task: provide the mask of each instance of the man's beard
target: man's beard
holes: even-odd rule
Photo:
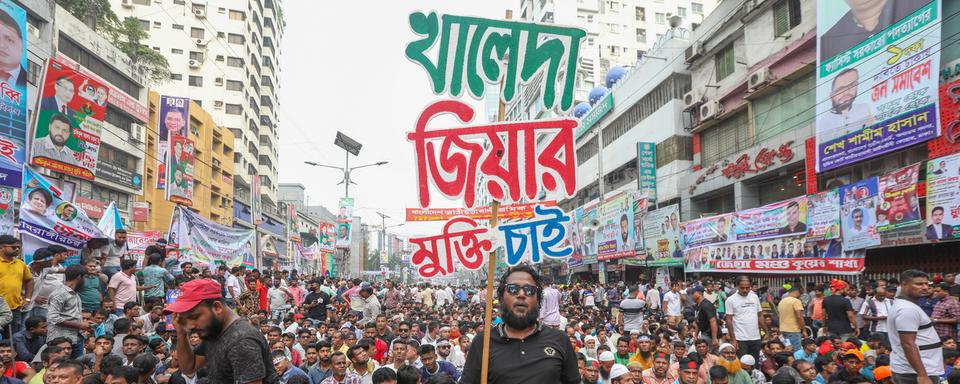
[[[516,315],[504,305],[502,305],[500,311],[504,321],[509,327],[520,330],[525,329],[535,325],[539,316],[539,306],[537,305],[528,308],[526,315],[522,316]]]
[[[322,357],[318,360],[321,364],[326,365],[327,365],[331,363],[331,358],[329,357],[322,358],[324,357]]]
[[[722,366],[727,369],[729,375],[734,375],[742,369],[739,360],[729,361],[722,357],[716,360],[716,365]]]
[[[606,370],[601,366],[599,370],[599,371],[601,378],[605,380],[609,379],[610,373],[611,372]]]
[[[209,327],[206,332],[201,334],[200,337],[203,340],[208,341],[212,341],[217,339],[223,331],[224,327],[224,322],[215,315],[210,317],[211,318]]]

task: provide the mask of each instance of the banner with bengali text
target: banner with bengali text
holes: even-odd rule
[[[861,249],[881,244],[877,224],[876,209],[879,205],[878,184],[878,177],[874,177],[840,187],[841,201],[841,216],[843,245],[844,249]]]
[[[645,250],[645,266],[677,266],[683,264],[683,257],[680,239],[679,205],[674,204],[651,211],[643,215],[642,224],[643,241]]]
[[[58,244],[75,251],[81,250],[89,238],[106,238],[95,222],[90,219],[83,210],[72,203],[62,199],[63,192],[30,167],[25,167],[22,188],[22,199],[20,208],[19,231],[24,239],[24,246],[23,250],[24,260],[29,264],[36,249],[54,244]],[[28,246],[28,238],[32,239],[29,244],[38,246]]]
[[[406,222],[434,221],[445,221],[457,216],[462,216],[469,217],[476,220],[490,220],[492,212],[490,205],[485,207],[463,208],[406,208]],[[533,207],[538,204],[533,203],[525,203],[523,204],[514,204],[500,205],[498,209],[498,220],[524,219],[534,217]],[[545,201],[539,204],[543,204],[547,206],[556,206],[556,201]]]
[[[228,227],[207,219],[185,207],[177,206],[172,216],[169,237],[170,241],[178,245],[181,252],[180,261],[192,261],[198,264],[209,265],[220,263],[233,267],[242,265],[244,261],[251,256],[251,242],[254,238],[254,231],[250,229]]]
[[[829,240],[839,238],[841,231],[840,198],[838,189],[832,189],[807,196],[808,205],[807,220],[807,232],[806,236],[809,241]]]
[[[960,153],[928,160],[926,174],[927,179],[926,188],[926,209],[925,238],[931,242],[936,242],[960,238],[960,188]]]
[[[629,193],[618,193],[609,198],[605,198],[599,209],[600,225],[596,235],[597,251],[597,259],[601,261],[623,258],[629,258],[636,255],[636,236],[634,224],[634,218],[633,195]]]
[[[7,61],[3,64],[13,66],[5,69],[8,77],[0,77],[0,110],[3,116],[3,123],[0,127],[0,187],[19,188],[22,182],[22,169],[25,163],[27,152],[28,101],[27,73],[27,12],[11,0],[0,0],[0,11],[7,15],[6,20],[15,25],[7,25],[9,37],[2,42]]]
[[[807,200],[805,195],[797,198],[782,201],[755,208],[734,212],[730,232],[734,237],[729,241],[745,241],[775,238],[789,236],[804,235],[807,230],[806,224],[807,218]]]
[[[732,215],[728,214],[719,215],[686,221],[680,224],[680,236],[681,244],[684,250],[696,248],[709,245],[725,243],[736,237],[730,230],[730,223],[732,219]]]
[[[917,184],[920,167],[920,162],[897,170],[879,177],[879,193],[880,203],[876,210],[877,224],[877,230],[882,233],[900,228],[917,225],[921,222],[919,199],[917,192]]]

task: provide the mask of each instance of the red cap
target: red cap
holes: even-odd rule
[[[304,318],[304,315],[299,313],[295,314],[294,313],[293,318],[294,320],[298,320]]]
[[[199,279],[186,282],[181,289],[181,294],[174,303],[167,305],[164,309],[164,314],[177,313],[181,313],[189,311],[202,301],[208,299],[217,299],[222,298],[221,291],[221,286],[217,281],[210,279]]]

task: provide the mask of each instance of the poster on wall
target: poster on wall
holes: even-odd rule
[[[157,175],[160,175],[157,179],[156,189],[164,189],[166,185],[168,173],[166,169],[167,154],[170,148],[170,135],[176,135],[184,137],[188,137],[187,124],[189,117],[190,98],[161,95],[159,101],[158,126],[157,165]]]
[[[730,232],[736,235],[736,241],[745,241],[801,235],[805,234],[807,230],[807,200],[805,195],[797,198],[781,201],[756,208],[739,211],[733,214]]]
[[[194,192],[194,172],[195,168],[194,149],[194,142],[186,137],[175,134],[169,135],[169,144],[170,148],[166,162],[167,176],[166,199],[180,205],[190,206],[193,204]]]
[[[736,233],[730,230],[730,223],[732,219],[732,215],[728,214],[719,215],[687,221],[680,224],[680,236],[681,246],[686,250],[708,245],[724,243],[731,241],[736,241]]]
[[[4,110],[3,119],[4,124],[0,125],[0,187],[20,188],[22,180],[22,169],[25,163],[27,148],[27,121],[28,117],[27,102],[27,34],[26,11],[9,0],[0,0],[0,12],[8,24],[4,39],[0,40],[0,51],[4,52],[4,60],[0,64],[0,68],[7,76],[0,76],[0,109]],[[3,227],[0,232],[6,234]]]
[[[52,59],[47,62],[37,106],[31,149],[31,164],[46,168],[69,175],[89,180],[94,180],[99,151],[102,126],[106,113],[106,105],[109,91],[108,87],[66,65]]]
[[[0,235],[16,235],[16,231],[17,225],[15,221],[14,212],[15,208],[14,203],[15,190],[16,189],[4,186],[0,186]]]
[[[808,241],[814,241],[827,240],[839,238],[841,230],[840,199],[840,195],[838,189],[832,189],[807,196],[808,207],[807,218],[807,232],[806,237]]]
[[[935,242],[960,238],[960,191],[957,187],[960,182],[960,153],[933,159],[927,161],[926,207],[925,238],[931,242]]]
[[[841,215],[843,248],[849,250],[855,250],[880,245],[880,238],[877,225],[876,209],[879,205],[878,186],[878,177],[873,177],[851,184],[845,185],[840,188],[841,200]]]
[[[909,226],[914,226],[920,223],[921,219],[920,215],[919,198],[917,192],[917,183],[920,167],[920,162],[897,170],[879,177],[879,191],[880,203],[876,209],[877,227],[878,232],[885,232]]]
[[[646,266],[673,266],[682,265],[683,257],[680,241],[679,205],[674,204],[651,211],[643,215],[642,226],[643,242],[645,249]]]
[[[941,19],[940,0],[863,0],[854,5],[849,1],[817,0],[817,30],[818,46],[816,99],[817,111],[816,135],[817,141],[817,168],[820,172],[841,167],[930,140],[940,135],[938,120],[938,70],[940,61]],[[856,17],[857,9],[867,10],[876,9],[880,12],[863,11],[866,16]],[[861,22],[864,17],[870,22]]]
[[[634,224],[634,214],[632,194],[621,193],[610,198],[605,199],[599,210],[600,226],[596,236],[598,260],[608,260],[634,256],[636,252],[636,240]]]

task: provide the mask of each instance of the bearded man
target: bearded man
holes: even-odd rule
[[[752,384],[752,381],[747,372],[742,369],[740,361],[737,355],[737,350],[729,343],[722,343],[719,348],[720,356],[716,361],[715,366],[723,367],[727,375],[728,384]],[[710,375],[713,380],[713,371],[711,367]]]
[[[632,362],[639,362],[644,371],[653,367],[653,358],[654,352],[653,347],[653,343],[650,336],[644,334],[639,336],[637,340],[637,352],[633,354],[629,361]]]
[[[670,356],[664,353],[658,352],[653,355],[653,366],[650,368],[643,371],[641,375],[643,384],[672,384],[676,379],[670,372]]]
[[[581,381],[577,356],[564,332],[543,325],[538,321],[542,296],[542,283],[538,272],[529,265],[521,264],[506,270],[500,278],[497,290],[497,298],[500,304],[500,316],[504,321],[491,330],[489,337],[490,358],[488,383],[562,384],[576,384]],[[473,342],[470,347],[460,384],[480,383],[483,342]],[[483,334],[477,334],[478,339],[483,341]]]

